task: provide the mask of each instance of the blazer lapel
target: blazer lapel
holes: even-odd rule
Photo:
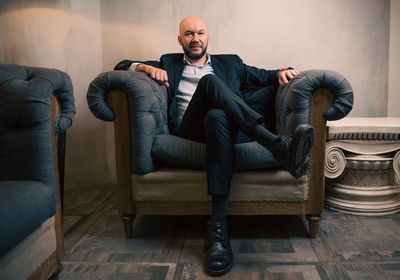
[[[225,72],[222,65],[211,55],[211,64],[214,71],[215,75],[219,77],[222,81],[226,82],[226,79]]]
[[[176,99],[176,95],[179,85],[183,72],[184,68],[183,55],[181,56],[177,56],[176,60],[174,62],[172,67],[173,71],[173,84],[169,84],[172,86],[169,90],[170,94],[169,101],[170,101],[169,106],[169,114],[173,129],[175,129],[175,128],[177,124],[177,112]],[[171,79],[170,75],[169,74],[169,79]]]
[[[183,55],[174,65],[174,92],[173,94],[175,95],[179,85],[184,69]]]

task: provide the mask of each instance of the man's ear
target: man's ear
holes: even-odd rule
[[[178,42],[182,47],[182,43],[180,35],[178,35]]]

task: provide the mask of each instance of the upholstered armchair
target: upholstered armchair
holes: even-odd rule
[[[136,215],[204,215],[210,213],[210,199],[207,193],[205,166],[205,145],[169,134],[167,123],[167,94],[164,88],[144,74],[130,71],[110,71],[99,75],[89,86],[87,97],[89,108],[97,118],[107,121],[114,121],[116,158],[118,207],[127,237],[132,236],[132,222]],[[276,90],[266,89],[243,89],[243,97],[258,96],[251,105],[268,119],[270,127],[280,134],[291,134],[296,126],[303,123],[311,123],[316,132],[316,142],[310,154],[310,173],[296,180],[276,162],[271,153],[256,142],[244,142],[235,145],[236,160],[227,214],[244,215],[306,215],[309,222],[309,237],[315,237],[324,207],[324,162],[326,131],[326,120],[334,120],[342,118],[351,110],[353,102],[353,93],[349,82],[341,75],[333,71],[312,70],[302,72],[287,85]]]
[[[64,256],[61,210],[58,189],[58,183],[56,143],[56,136],[70,127],[74,118],[75,108],[71,81],[68,75],[58,70],[14,65],[0,64],[0,279],[48,279],[57,272],[59,262]]]

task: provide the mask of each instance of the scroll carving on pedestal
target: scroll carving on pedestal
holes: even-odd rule
[[[327,149],[326,153],[325,162],[325,176],[330,179],[333,179],[339,177],[343,172],[346,166],[346,160],[345,156],[343,152],[340,148],[335,146],[332,146]]]

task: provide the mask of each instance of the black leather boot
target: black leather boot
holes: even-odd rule
[[[207,225],[208,227],[208,232],[207,251],[205,264],[206,270],[210,275],[215,276],[221,276],[227,273],[231,269],[233,262],[233,254],[231,248],[227,230],[227,224],[226,220],[222,221],[218,221],[216,222],[208,221]]]
[[[315,137],[314,129],[309,125],[303,124],[296,127],[295,132],[293,136],[284,136],[280,135],[274,144],[274,149],[273,153],[275,158],[291,173],[293,177],[298,178],[305,174],[309,173],[309,160],[306,158],[311,149],[314,143]]]

